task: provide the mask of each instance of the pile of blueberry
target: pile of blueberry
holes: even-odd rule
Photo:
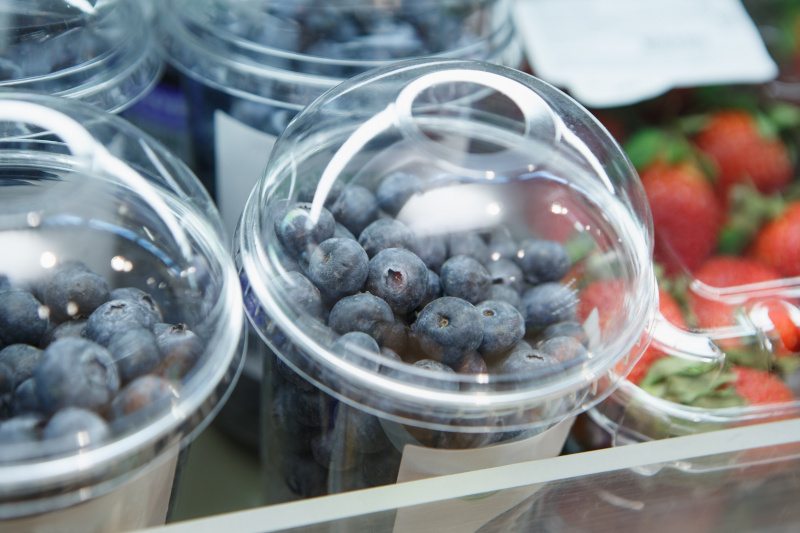
[[[430,185],[412,173],[394,172],[372,188],[353,183],[336,188],[316,219],[312,213],[313,192],[300,190],[296,202],[283,206],[274,218],[274,232],[285,272],[275,288],[304,317],[310,317],[335,340],[329,349],[346,359],[366,350],[375,354],[371,362],[361,362],[371,370],[424,387],[418,373],[402,372],[402,363],[432,372],[430,386],[456,391],[470,387],[468,380],[437,379],[436,374],[488,374],[490,379],[533,381],[553,377],[588,358],[586,332],[576,320],[577,291],[560,281],[573,265],[564,244],[531,236],[516,237],[510,228],[498,226],[488,230],[419,235],[396,216],[413,195],[424,195]],[[289,487],[304,496],[394,482],[401,455],[389,441],[378,418],[342,404],[315,388],[275,357],[272,375],[273,421],[288,454],[282,465]],[[518,436],[510,433],[477,434],[424,430],[409,426],[405,428],[417,442],[430,447],[457,448],[481,446]],[[281,352],[293,349],[279,334],[272,344]],[[382,358],[395,363],[381,365]],[[346,469],[349,475],[336,476]]]
[[[106,279],[81,262],[75,261],[58,265],[43,279],[31,284],[17,285],[0,275],[0,463],[28,458],[43,453],[66,453],[84,445],[94,446],[141,421],[150,411],[175,398],[180,380],[190,371],[203,353],[203,342],[186,325],[165,323],[157,302],[147,293],[135,287],[110,288]],[[45,440],[47,445],[40,448],[24,445]]]

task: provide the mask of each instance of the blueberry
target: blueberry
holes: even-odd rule
[[[505,260],[516,261],[518,253],[520,248],[517,242],[513,238],[507,228],[499,228],[491,233],[488,244],[487,249],[490,260],[494,261]]]
[[[513,352],[503,363],[500,367],[499,372],[503,374],[515,375],[520,377],[541,376],[551,375],[560,368],[557,361],[550,355],[541,351],[534,349],[528,350],[521,350]]]
[[[412,245],[411,249],[426,265],[431,270],[437,273],[440,271],[442,265],[448,257],[447,244],[446,240],[441,235],[417,235]]]
[[[114,397],[110,407],[111,419],[116,420],[138,413],[143,414],[143,409],[160,404],[169,400],[176,401],[178,397],[178,393],[169,381],[159,376],[149,374],[138,377],[129,383]]]
[[[404,353],[409,343],[410,328],[402,318],[395,316],[392,325],[384,330],[380,343],[383,348],[387,348],[398,353]]]
[[[149,311],[153,316],[153,323],[163,322],[163,317],[158,305],[150,294],[142,290],[135,287],[123,287],[112,290],[110,294],[110,300],[125,300],[132,301],[140,305]]]
[[[283,414],[284,417],[291,418],[302,425],[312,427],[327,427],[331,420],[333,404],[333,398],[316,388],[308,392],[288,389],[279,391],[273,398],[274,409]]]
[[[272,434],[277,434],[282,445],[288,449],[299,453],[303,453],[312,451],[314,439],[320,435],[327,433],[326,428],[322,428],[303,425],[291,411],[286,411],[286,407],[290,407],[290,403],[283,401],[273,401],[271,404],[271,429]],[[292,394],[292,392],[285,391],[281,394]]]
[[[275,231],[280,242],[291,255],[296,258],[305,258],[321,242],[332,237],[335,229],[335,221],[330,211],[323,207],[316,220],[311,218],[312,204],[298,202],[281,211],[275,219]]]
[[[565,286],[555,282],[549,282],[528,289],[523,295],[523,302],[525,306],[526,326],[532,328],[542,328],[560,322],[574,320],[576,315],[577,299],[575,291]]]
[[[507,285],[497,285],[493,284],[490,289],[489,293],[488,300],[497,300],[506,302],[514,306],[524,317],[525,315],[525,308],[523,303],[521,294],[514,289]]]
[[[46,421],[41,415],[30,413],[16,416],[0,423],[0,445],[19,444],[35,442],[39,441],[41,437],[41,433]],[[0,453],[0,462],[8,459],[6,453]]]
[[[363,332],[371,336],[379,342],[382,342],[386,331],[393,326],[395,320],[390,307],[385,301],[378,297],[369,293],[362,293],[342,298],[332,308],[328,318],[328,325],[336,332],[342,334],[352,331],[358,331]]]
[[[373,337],[365,333],[356,331],[346,333],[337,339],[331,346],[331,351],[339,355],[345,360],[356,362],[363,360],[362,355],[364,351],[376,354],[380,354],[380,347]],[[364,361],[364,365],[369,368],[375,371],[379,369],[379,362]]]
[[[564,366],[568,366],[583,362],[589,358],[589,354],[587,350],[580,341],[573,337],[559,336],[561,337],[554,337],[538,344],[539,351],[547,354]]]
[[[478,350],[484,357],[495,358],[505,353],[518,343],[523,337],[525,333],[525,323],[524,319],[517,309],[509,303],[497,300],[486,300],[475,306],[482,316],[483,328],[483,338]]]
[[[49,277],[44,290],[44,304],[49,307],[51,320],[57,323],[70,319],[86,318],[101,305],[109,300],[110,292],[109,285],[104,278],[81,263],[72,262],[61,266]]]
[[[434,388],[443,388],[451,392],[459,391],[459,386],[458,382],[453,380],[441,379],[432,374],[431,379],[422,379],[418,376],[406,376],[406,379],[413,379],[419,386],[426,386]],[[430,359],[422,359],[415,362],[412,366],[433,374],[454,375],[456,374],[455,370],[450,366],[438,361]]]
[[[318,184],[314,181],[304,181],[297,187],[297,199],[299,203],[309,204],[313,202],[317,189]],[[323,204],[325,208],[330,209],[346,186],[342,181],[334,181],[330,190]]]
[[[307,278],[302,274],[298,272],[288,272],[280,278],[278,283],[279,289],[287,300],[300,311],[316,319],[323,320],[325,312],[321,294],[318,288]]]
[[[0,398],[10,393],[15,389],[16,383],[14,375],[14,370],[9,366],[1,361],[0,362]]]
[[[348,454],[353,453],[376,453],[388,448],[391,444],[381,426],[380,421],[377,417],[359,409],[339,403],[334,423],[334,440],[342,445]]]
[[[33,378],[29,378],[16,386],[11,399],[11,411],[13,415],[28,413],[36,413],[40,412],[40,401],[37,393],[36,380]]]
[[[39,346],[43,340],[47,327],[46,309],[42,305],[30,292],[17,289],[13,289],[0,292],[0,344],[9,345],[18,343]]]
[[[331,207],[330,210],[335,220],[346,228],[355,235],[359,235],[362,231],[365,228],[377,218],[378,210],[378,204],[375,196],[372,191],[360,185],[351,184],[345,187]]]
[[[14,384],[20,384],[33,376],[35,369],[38,365],[42,355],[43,351],[31,345],[23,344],[12,344],[1,350],[0,351],[0,363],[8,365],[13,372]]]
[[[427,286],[424,298],[418,307],[423,307],[432,301],[442,296],[442,289],[439,275],[435,272],[429,269],[428,272]]]
[[[161,323],[154,326],[153,331],[160,355],[161,361],[156,370],[157,373],[168,379],[179,379],[184,377],[195,365],[201,357],[204,351],[204,345],[201,339],[183,323],[173,325]]]
[[[344,238],[358,241],[357,238],[353,233],[340,223],[337,223],[334,231],[333,238]]]
[[[92,411],[76,407],[65,407],[54,414],[45,426],[42,432],[42,440],[49,440],[57,439],[58,443],[50,443],[51,449],[55,448],[59,451],[64,452],[69,451],[90,445],[95,445],[108,439],[111,433],[110,429],[105,420]]]
[[[385,249],[392,248],[401,248],[409,250],[413,249],[415,237],[411,229],[401,222],[393,219],[378,219],[365,228],[358,237],[358,241],[363,247],[370,258],[374,257],[377,253]]]
[[[111,338],[108,345],[108,349],[117,365],[121,381],[126,383],[139,376],[149,373],[154,370],[161,360],[159,348],[154,335],[149,329],[141,328],[132,328],[117,332]]]
[[[449,257],[462,256],[470,257],[482,264],[486,263],[490,257],[487,244],[481,236],[475,232],[464,232],[451,235],[448,240],[448,253]]]
[[[489,273],[483,265],[471,257],[462,255],[449,258],[443,265],[440,272],[440,277],[443,293],[448,296],[461,298],[475,305],[487,298],[492,285]]]
[[[87,319],[77,319],[63,322],[50,328],[48,332],[46,333],[43,345],[46,346],[55,341],[61,338],[71,337],[76,338],[86,338],[86,331]]]
[[[407,201],[413,196],[423,192],[424,182],[418,175],[400,171],[396,171],[385,177],[377,187],[375,195],[377,199],[378,206],[385,212],[394,217],[396,217]]]
[[[525,282],[522,270],[514,261],[502,258],[495,261],[490,261],[486,264],[486,268],[490,275],[492,284],[495,285],[506,285],[521,293],[525,286]]]
[[[449,365],[456,365],[461,360],[479,347],[483,338],[483,328],[481,314],[473,305],[463,299],[447,296],[435,300],[423,308],[412,328],[419,340],[421,348],[429,357]]]
[[[369,263],[369,271],[365,285],[366,290],[386,301],[394,313],[402,315],[417,308],[425,297],[428,285],[428,270],[424,263],[412,252],[406,249],[398,248],[389,248],[376,253]]]
[[[127,300],[111,300],[98,307],[88,318],[86,326],[86,337],[104,346],[108,345],[112,336],[119,331],[142,326],[146,329],[152,329],[155,323],[151,312],[140,304]]]
[[[523,272],[527,282],[535,285],[540,283],[559,281],[567,272],[571,265],[569,255],[565,247],[559,242],[547,240],[528,239],[522,242],[516,260]]]
[[[120,382],[118,372],[112,357],[106,348],[87,339],[64,338],[54,342],[46,348],[34,373],[38,398],[44,412],[52,413],[64,407],[70,406],[81,407],[103,413],[119,390]]]
[[[281,471],[288,488],[295,494],[304,498],[309,498],[324,495],[327,491],[327,469],[322,466],[313,459],[310,455],[291,453],[287,453],[282,458],[280,466]]]
[[[478,351],[473,351],[466,357],[462,359],[457,367],[453,367],[457,374],[483,374],[488,373],[488,367],[484,359]]]
[[[584,347],[588,347],[588,336],[580,323],[573,321],[557,322],[549,326],[542,331],[538,338],[538,342],[543,342],[552,338],[565,336],[574,338],[580,342]]]
[[[370,262],[366,252],[356,240],[332,238],[324,241],[310,254],[308,268],[308,277],[319,290],[324,299],[331,302],[356,293],[361,289],[367,278]]]

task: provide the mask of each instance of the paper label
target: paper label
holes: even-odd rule
[[[91,498],[91,489],[86,490],[87,501],[64,509],[56,510],[28,517],[0,521],[0,529],[5,533],[108,533],[134,530],[149,527],[161,526],[165,524],[171,492],[176,472],[179,448],[176,443],[170,450],[165,450],[156,462],[146,467],[145,471],[109,493],[95,498]]]
[[[232,237],[248,196],[262,175],[277,137],[263,132],[238,121],[220,110],[215,110],[214,117],[215,157],[216,163],[215,174],[216,202],[229,236]]]
[[[755,25],[739,0],[517,0],[515,7],[515,22],[534,74],[548,82],[568,90],[573,97],[590,107],[602,108],[629,104],[657,96],[672,88],[735,83],[760,83],[775,79],[779,69],[769,55]]]
[[[403,482],[484,469],[557,456],[563,447],[575,418],[569,418],[534,436],[503,444],[497,444],[475,449],[455,450],[444,450],[409,444],[404,446],[397,482]],[[428,506],[412,507],[399,509],[395,520],[394,533],[416,532],[424,529],[428,531],[468,533],[477,531],[482,527],[505,514],[510,513],[519,505],[532,497],[544,485],[536,484],[484,495],[475,498],[448,500]]]

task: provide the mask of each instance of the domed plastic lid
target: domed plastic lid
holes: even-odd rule
[[[378,2],[359,0],[338,0],[330,2],[255,0],[169,0],[160,3],[157,18],[159,39],[170,62],[186,75],[223,91],[258,98],[305,104],[332,86],[352,76],[393,61],[430,56],[478,59],[517,67],[521,61],[521,48],[516,38],[507,0],[417,0],[409,2]]]
[[[9,92],[0,94],[0,270],[0,518],[41,511],[43,499],[51,498],[65,506],[87,496],[76,490],[91,487],[92,497],[116,487],[112,481],[146,466],[165,451],[187,444],[213,417],[233,385],[240,369],[244,321],[241,292],[218,214],[203,187],[186,166],[155,141],[125,121],[82,102],[45,95]]]
[[[245,208],[237,239],[249,318],[278,354],[304,376],[348,402],[405,422],[473,431],[502,427],[546,426],[585,409],[609,393],[646,347],[656,304],[655,280],[651,266],[650,218],[638,178],[620,147],[589,113],[557,89],[515,69],[474,61],[425,59],[379,69],[345,82],[305,109],[276,142],[266,172]],[[600,319],[595,308],[609,289],[617,298],[617,313]],[[372,342],[350,332],[368,333]]]
[[[118,112],[128,107],[145,94],[156,81],[161,71],[161,62],[142,11],[140,3],[114,0],[11,0],[0,5],[0,25],[4,34],[0,62],[0,87],[29,90],[78,99],[90,103],[110,112]]]

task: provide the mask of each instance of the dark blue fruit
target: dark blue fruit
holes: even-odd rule
[[[485,265],[491,277],[492,285],[504,285],[512,288],[518,292],[522,292],[525,286],[525,282],[522,270],[515,262],[509,259],[501,259],[494,261],[490,261]]]
[[[529,239],[522,242],[516,260],[524,273],[527,282],[535,285],[547,282],[552,282],[560,280],[570,268],[571,264],[568,252],[562,244],[556,241]]]
[[[69,319],[86,318],[101,305],[110,299],[110,290],[107,281],[100,275],[90,270],[84,264],[72,262],[59,267],[49,278],[44,288],[44,304],[49,307],[51,321],[58,323]]]
[[[13,416],[26,413],[37,413],[41,412],[39,398],[37,392],[36,382],[34,378],[29,378],[16,386],[11,399],[11,412]]]
[[[428,286],[428,270],[424,263],[412,252],[406,249],[398,248],[388,248],[377,253],[369,262],[369,271],[365,284],[365,289],[388,303],[393,312],[402,315],[417,308],[425,297]]]
[[[525,334],[525,320],[513,305],[499,300],[486,300],[475,306],[481,315],[483,324],[483,338],[478,350],[484,357],[495,358],[504,354],[519,342]]]
[[[565,366],[569,366],[586,361],[589,357],[589,353],[584,345],[574,337],[561,336],[549,339],[538,344],[538,348],[540,351],[550,355],[561,364]]]
[[[144,328],[133,328],[117,332],[111,338],[108,345],[108,349],[117,365],[121,381],[126,383],[139,376],[149,373],[155,369],[161,361],[161,355],[153,332]]]
[[[201,339],[183,323],[175,325],[165,324],[158,324],[154,326],[153,331],[161,358],[161,362],[155,370],[156,373],[170,380],[181,379],[194,367],[201,357],[204,351],[204,345]]]
[[[574,290],[555,282],[548,282],[529,289],[523,294],[523,302],[525,306],[526,325],[530,328],[542,328],[559,322],[570,321],[574,320],[576,315],[577,298]]]
[[[31,413],[13,417],[1,423],[0,424],[0,445],[27,443],[36,442],[41,438],[41,433],[46,421],[41,415]],[[0,453],[0,462],[3,462],[7,458],[5,453]]]
[[[339,445],[350,453],[377,453],[392,445],[381,427],[380,421],[377,417],[359,409],[340,403],[338,407],[334,423],[334,432],[333,437],[335,442],[334,446]]]
[[[14,383],[18,385],[29,378],[33,377],[34,371],[38,365],[42,355],[43,351],[33,346],[25,344],[12,344],[1,350],[0,351],[0,364],[6,364],[13,372]]]
[[[48,325],[46,308],[29,292],[17,289],[0,291],[0,346],[20,343],[38,346],[42,341]]]
[[[101,413],[106,411],[112,399],[119,390],[120,382],[118,372],[112,357],[106,348],[87,339],[64,338],[54,342],[46,348],[34,373],[37,393],[41,409],[45,412],[52,413],[69,406],[81,407]]]
[[[445,296],[430,303],[422,310],[412,328],[416,334],[423,351],[431,358],[449,365],[457,365],[461,360],[479,347],[483,338],[483,327],[481,313],[471,304],[464,299]]]
[[[492,284],[490,275],[486,268],[474,258],[462,255],[449,258],[443,265],[440,271],[440,279],[444,295],[463,299],[473,304],[477,304],[487,298]]]
[[[470,257],[484,265],[490,258],[489,250],[487,245],[483,238],[476,232],[464,232],[451,235],[448,240],[448,253],[450,257],[461,256],[461,255]]]
[[[275,219],[275,231],[278,238],[285,248],[294,258],[306,258],[318,244],[327,239],[332,237],[335,230],[335,221],[330,211],[323,207],[316,218],[312,218],[312,204],[298,202],[281,211]]]
[[[370,353],[376,355],[380,353],[380,348],[376,340],[366,333],[354,331],[346,333],[334,341],[331,347],[331,351],[339,355],[342,359],[357,363],[361,363],[365,368],[369,368],[375,371],[379,369],[380,363],[367,359]]]
[[[365,228],[358,237],[358,241],[363,247],[370,258],[374,257],[378,252],[388,248],[402,248],[410,250],[414,247],[415,236],[410,228],[401,222],[393,219],[378,219]]]
[[[441,235],[417,235],[411,249],[426,265],[429,269],[437,273],[440,271],[441,267],[448,257],[447,242]]]
[[[317,319],[322,320],[324,317],[324,307],[321,294],[319,290],[309,279],[299,272],[287,272],[280,279],[278,283],[278,289],[290,304],[295,307],[298,311]]]
[[[517,376],[521,378],[542,377],[552,375],[562,367],[557,362],[550,354],[534,349],[514,351],[503,363],[498,371],[502,374],[507,374]]]
[[[177,401],[178,393],[172,383],[162,377],[149,374],[137,378],[126,385],[113,399],[110,410],[112,420],[118,420],[130,415],[138,413],[142,414],[144,409],[151,405],[159,408],[164,407],[160,404],[169,401]]]
[[[584,347],[588,347],[588,336],[580,323],[573,321],[566,321],[550,325],[542,331],[538,337],[538,342],[543,342],[556,337],[560,337],[564,336],[568,337],[572,337],[579,341]]]
[[[135,287],[125,287],[115,289],[111,291],[109,300],[127,300],[135,302],[151,312],[153,316],[153,323],[158,323],[163,322],[163,317],[158,305],[149,293]]]
[[[505,285],[495,285],[493,284],[490,289],[489,293],[488,300],[497,300],[504,301],[512,305],[524,316],[525,314],[525,308],[523,303],[521,294],[509,286]]]
[[[50,328],[46,335],[42,346],[46,346],[58,339],[67,337],[82,338],[86,338],[86,329],[87,319],[78,319],[74,320],[69,320]]]
[[[151,330],[155,324],[153,316],[150,310],[130,300],[111,300],[98,307],[88,318],[86,326],[86,337],[104,346],[108,345],[112,336],[121,330],[140,327]]]
[[[330,208],[331,213],[336,221],[342,225],[355,235],[359,235],[362,231],[365,228],[376,219],[378,212],[378,204],[374,193],[367,188],[360,185],[351,184],[345,187]]]
[[[375,193],[379,207],[388,214],[395,218],[407,201],[413,196],[423,192],[424,182],[418,175],[400,171],[396,171],[385,177],[378,186]]]
[[[110,428],[104,419],[92,411],[75,407],[67,407],[55,413],[44,427],[42,434],[42,440],[56,440],[48,444],[48,449],[63,452],[71,451],[87,446],[92,446],[105,441],[111,434]]]
[[[332,238],[324,241],[311,253],[307,270],[309,278],[319,290],[324,299],[331,302],[356,293],[361,289],[367,278],[370,262],[366,252],[360,244],[354,240],[348,239]]]
[[[393,326],[394,318],[391,308],[384,300],[370,293],[362,293],[342,298],[332,308],[328,318],[328,325],[336,332],[342,334],[352,331],[358,331],[366,333],[381,343],[387,330]]]

